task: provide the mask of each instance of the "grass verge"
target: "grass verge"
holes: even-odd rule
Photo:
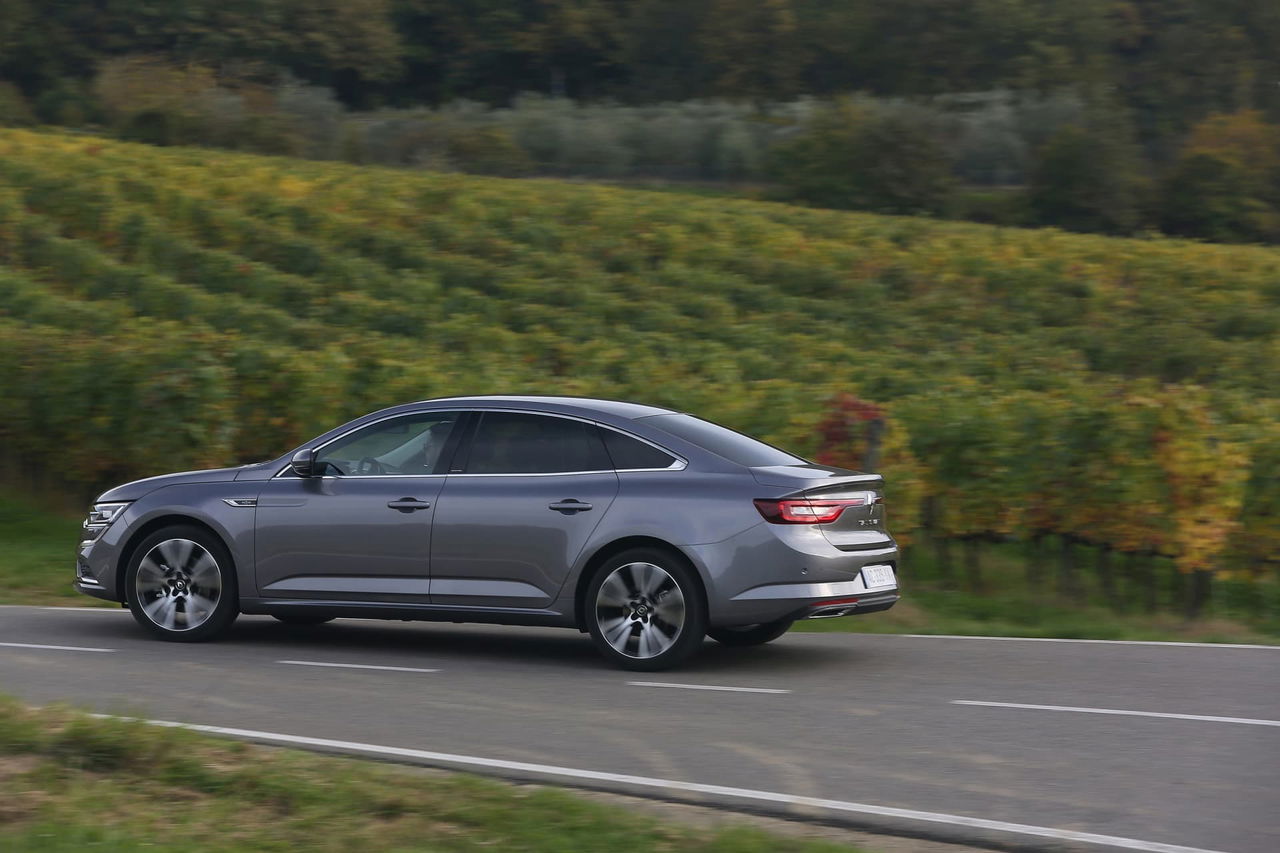
[[[458,774],[426,774],[392,766],[256,746],[132,722],[97,719],[63,709],[29,709],[0,696],[0,849],[49,853],[84,850],[133,851],[142,848],[191,851],[512,850],[564,853],[613,849],[758,853],[783,849],[816,853],[856,852],[857,848],[814,840],[780,836],[745,827],[705,829],[661,821],[554,789],[514,785]]]
[[[1230,604],[1227,585],[1205,618],[1190,623],[1175,614],[1176,591],[1161,590],[1161,608],[1153,613],[1140,612],[1138,591],[1121,585],[1122,611],[1101,596],[1082,573],[1080,594],[1071,599],[1028,588],[1024,578],[1025,560],[1016,545],[991,546],[984,557],[985,590],[980,593],[945,588],[929,553],[920,547],[909,551],[902,572],[905,598],[890,611],[869,616],[800,622],[794,630],[986,635],[1280,644],[1280,584],[1263,584],[1261,593],[1278,599],[1269,606],[1270,619],[1246,618]],[[80,520],[11,501],[0,501],[0,604],[117,606],[75,593],[71,586],[72,562]]]
[[[42,510],[32,504],[0,499],[0,603],[48,605],[70,604],[89,607],[99,601],[75,592],[71,585],[74,575],[75,548],[79,538],[81,519]]]

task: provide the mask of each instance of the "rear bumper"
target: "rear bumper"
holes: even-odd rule
[[[822,619],[884,611],[892,607],[901,598],[896,589],[866,593],[849,601],[834,603],[815,603],[797,613],[794,619]]]
[[[842,551],[830,544],[816,527],[799,525],[792,527],[762,524],[726,541],[689,549],[707,579],[710,625],[718,627],[827,616],[869,613],[889,608],[899,599],[898,585],[866,587],[862,569],[880,564],[894,568],[896,581],[898,554],[896,545],[857,551]]]

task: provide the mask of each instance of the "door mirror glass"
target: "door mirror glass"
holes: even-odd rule
[[[304,478],[308,478],[316,476],[315,458],[316,454],[313,449],[304,449],[297,452],[292,458],[290,462],[290,467],[297,476]]]

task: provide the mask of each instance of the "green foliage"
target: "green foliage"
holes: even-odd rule
[[[1144,186],[1138,157],[1132,147],[1110,133],[1072,126],[1063,129],[1050,138],[1037,153],[1030,178],[1029,204],[1039,224],[1054,225],[1072,230],[1131,235],[1142,223]]]
[[[784,849],[805,853],[857,853],[856,849],[792,834],[780,837],[744,827],[695,828],[555,789],[513,785],[461,774],[426,774],[379,763],[249,746],[181,730],[116,719],[100,719],[54,707],[31,709],[0,695],[0,756],[16,755],[0,777],[0,794],[5,820],[0,822],[0,848],[27,851],[73,851],[87,848],[124,852],[147,848],[218,853],[307,849],[335,853],[354,849],[458,851],[519,850],[531,853],[580,853],[627,847],[691,853],[756,853]]]
[[[533,166],[528,156],[503,129],[495,127],[480,127],[463,131],[450,136],[446,146],[446,153],[451,163],[464,171],[473,173],[512,177],[528,174]]]
[[[36,481],[75,471],[85,489],[162,471],[272,458],[330,425],[390,403],[456,393],[545,392],[632,398],[688,410],[832,461],[862,466],[873,443],[889,483],[893,524],[906,540],[926,517],[934,532],[969,539],[1056,535],[1122,552],[1165,555],[1183,570],[1260,574],[1275,557],[1276,389],[1280,387],[1280,251],[1025,231],[571,184],[365,168],[179,148],[160,149],[84,137],[10,130],[0,132],[0,413],[0,438]]]
[[[20,89],[12,83],[0,81],[0,126],[29,126],[36,123],[36,117]]]
[[[1268,124],[1259,113],[1248,111],[1238,114],[1213,116],[1195,127],[1181,155],[1166,177],[1162,189],[1161,226],[1166,232],[1226,242],[1280,242],[1280,127]]]
[[[939,212],[945,207],[951,184],[948,156],[929,129],[899,113],[878,113],[846,100],[818,113],[797,137],[774,148],[772,173],[793,199],[832,208],[858,209],[905,214]]]

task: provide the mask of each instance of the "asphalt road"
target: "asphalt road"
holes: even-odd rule
[[[124,611],[5,607],[0,608],[0,690],[34,704],[65,700],[102,712],[242,730],[241,736],[406,761],[772,812],[904,834],[1027,849],[1205,850],[1256,853],[1280,852],[1280,648],[791,633],[766,648],[733,651],[710,642],[690,666],[654,675],[616,671],[602,662],[584,636],[561,630],[344,620],[313,628],[291,628],[264,617],[242,617],[222,642],[192,645],[151,641]],[[1083,842],[1077,832],[1108,837]]]

